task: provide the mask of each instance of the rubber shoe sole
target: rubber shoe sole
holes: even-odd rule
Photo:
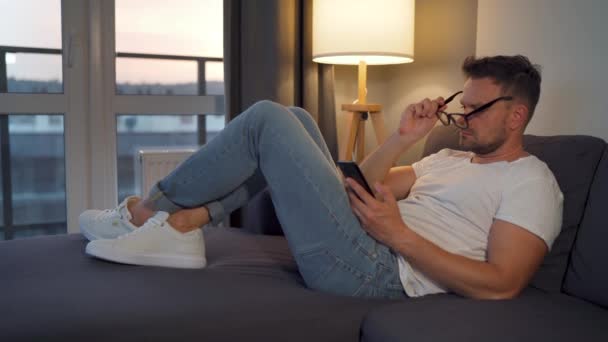
[[[155,254],[136,254],[126,251],[114,248],[110,246],[102,244],[95,244],[89,243],[86,247],[86,253],[97,258],[109,261],[125,264],[148,266],[154,266],[174,268],[195,269],[200,269],[206,267],[206,259],[203,257],[193,257],[181,255]]]
[[[98,238],[90,234],[88,230],[88,226],[84,225],[80,225],[80,230],[81,232],[87,240],[92,241],[97,240]]]

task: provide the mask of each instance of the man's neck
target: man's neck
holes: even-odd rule
[[[521,158],[530,155],[524,150],[523,145],[519,144],[514,146],[503,146],[497,150],[491,153],[483,155],[477,154],[474,155],[471,160],[472,163],[485,164],[504,161],[511,162]]]

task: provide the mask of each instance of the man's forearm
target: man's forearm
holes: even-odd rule
[[[503,279],[499,268],[487,262],[474,260],[466,257],[448,252],[408,228],[400,239],[393,241],[391,248],[405,258],[410,264],[430,278],[447,288],[451,291],[470,298],[487,299],[502,299],[511,298],[517,294],[509,283]]]
[[[399,157],[413,145],[415,144],[417,140],[404,137],[395,132],[380,146],[375,149],[372,153],[367,156],[361,164],[360,167],[366,179],[371,186],[377,181],[383,181],[391,167],[393,167]]]

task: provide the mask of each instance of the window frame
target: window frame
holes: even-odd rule
[[[92,154],[99,157],[92,159],[92,179],[99,180],[92,183],[92,193],[99,194],[92,198],[92,208],[107,208],[116,206],[118,194],[117,182],[116,115],[165,115],[169,114],[184,115],[203,115],[207,113],[224,113],[224,96],[220,95],[122,95],[116,94],[116,67],[115,63],[117,54],[129,54],[129,51],[115,51],[115,0],[90,0],[91,6],[91,43],[92,49],[98,48],[100,52],[91,54],[91,94],[102,93],[96,101],[92,94],[90,100],[91,104],[90,111],[93,127],[103,127],[104,134],[98,134],[92,135]],[[101,104],[98,99],[104,99]]]
[[[117,181],[116,118],[118,114],[139,115],[171,114],[186,115],[204,115],[208,113],[225,113],[224,95],[116,95],[115,67],[115,0],[61,0],[63,94],[42,94],[0,93],[0,113],[64,113],[65,166],[66,174],[66,221],[68,233],[79,233],[78,217],[81,212],[89,208],[110,208],[116,206],[118,194]]]
[[[82,186],[88,180],[86,175],[87,155],[81,132],[87,129],[86,118],[80,114],[86,112],[86,100],[84,96],[84,77],[86,73],[86,67],[82,62],[76,63],[67,63],[68,59],[72,62],[75,55],[68,55],[75,52],[80,57],[87,52],[73,47],[83,46],[83,34],[77,35],[75,28],[86,29],[86,19],[83,15],[84,5],[77,0],[61,0],[61,26],[62,45],[61,49],[62,59],[63,93],[55,94],[0,93],[0,112],[11,114],[29,114],[62,113],[64,118],[64,145],[66,188],[66,226],[68,234],[77,231],[77,214],[85,209],[87,194],[86,187]],[[68,45],[73,48],[68,52]],[[73,178],[81,181],[71,181]]]

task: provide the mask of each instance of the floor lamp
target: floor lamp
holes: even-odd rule
[[[381,105],[367,102],[366,80],[367,76],[367,65],[378,65],[408,63],[413,62],[415,0],[315,0],[313,4],[313,61],[319,63],[353,65],[358,65],[358,98],[353,104],[342,104],[341,109],[348,114],[347,137],[340,145],[340,160],[352,160],[352,154],[356,147],[356,161],[361,162],[365,156],[365,122],[371,118],[378,145],[382,144],[386,137]]]

